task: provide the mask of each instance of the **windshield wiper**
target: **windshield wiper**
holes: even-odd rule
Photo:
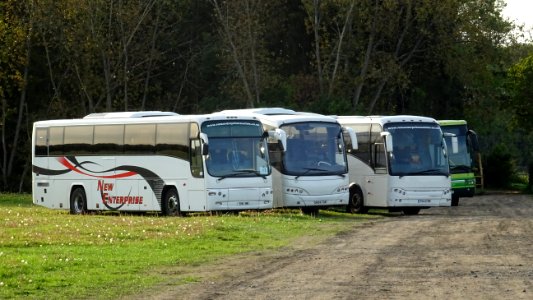
[[[408,174],[410,175],[439,175],[448,176],[450,175],[446,173],[439,169],[427,169],[429,170],[424,170],[416,172],[412,172]]]
[[[450,166],[450,169],[454,171],[462,171],[469,172],[471,171],[471,167],[464,165],[453,165],[455,166]]]
[[[303,173],[296,176],[295,179],[297,179],[302,176],[304,176],[310,172],[311,171],[316,171],[323,172],[328,171],[328,170],[316,168],[304,168],[305,170]]]
[[[217,179],[217,181],[220,181],[227,178],[232,177],[236,177],[245,174],[254,174],[263,178],[264,179],[266,179],[266,176],[262,174],[258,171],[253,169],[241,169],[237,170],[234,171],[237,171],[226,175],[224,175]]]

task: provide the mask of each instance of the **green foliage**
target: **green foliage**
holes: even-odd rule
[[[203,113],[230,108],[280,106],[328,114],[414,114],[445,118],[467,118],[478,129],[493,127],[491,117],[503,111],[504,116],[495,126],[505,128],[505,120],[512,119],[524,129],[531,124],[529,60],[515,63],[531,53],[531,45],[516,46],[512,31],[515,27],[501,16],[503,2],[499,0],[387,1],[364,0],[348,1],[273,0],[219,1],[180,1],[60,0],[54,1],[8,0],[0,2],[0,73],[1,129],[6,136],[2,141],[2,190],[15,191],[22,185],[27,192],[30,180],[29,156],[32,122],[37,120],[81,117],[92,112],[134,110],[172,110],[182,114]],[[514,133],[504,137],[513,157],[530,157],[515,149],[526,149],[519,141],[531,141],[531,133],[525,139]],[[481,140],[488,140],[486,151],[491,151],[502,130],[480,132]]]
[[[32,205],[30,195],[2,194],[0,198],[0,299],[82,299],[87,298],[110,299],[137,294],[161,283],[175,284],[199,280],[180,273],[180,268],[206,263],[226,256],[255,251],[267,251],[290,245],[291,241],[312,232],[312,236],[318,238],[344,230],[348,224],[372,217],[351,215],[333,212],[321,212],[317,219],[292,210],[242,213],[238,215],[211,216],[202,214],[184,218],[160,217],[153,215],[102,214],[86,215],[70,215],[65,211],[52,210]]]
[[[528,174],[527,191],[529,193],[533,193],[533,161],[530,161],[528,165]]]
[[[531,84],[533,81],[533,54],[530,54],[529,56],[523,59],[509,69],[508,74],[509,94],[510,92],[509,106],[514,112],[514,116],[515,120],[520,127],[524,128],[526,132],[533,130],[533,107],[531,104],[531,99],[533,99],[533,85]]]
[[[351,103],[345,99],[339,98],[341,99],[333,98],[326,98],[324,97],[319,99],[313,103],[309,107],[308,105],[310,111],[319,113],[327,115],[345,115],[352,110]]]
[[[488,187],[502,188],[506,188],[510,187],[512,179],[515,174],[515,164],[511,155],[509,151],[506,146],[502,144],[498,144],[486,157],[484,164],[484,168],[485,182]]]

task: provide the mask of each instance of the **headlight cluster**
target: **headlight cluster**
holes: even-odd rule
[[[395,193],[397,193],[401,195],[406,195],[406,194],[405,190],[398,188],[394,188],[393,191]]]
[[[347,186],[341,186],[343,187],[338,187],[336,190],[337,193],[346,192],[350,191],[349,190],[349,187]]]
[[[224,191],[224,193],[220,191],[216,192],[217,191],[208,191],[208,196],[212,197],[216,197],[216,196],[224,198],[226,197],[226,193]]]
[[[262,193],[262,197],[265,197],[273,194],[273,191],[271,190],[266,190],[268,191],[265,191]]]
[[[295,188],[290,187],[286,188],[286,192],[292,194],[303,194],[304,190],[299,188]]]

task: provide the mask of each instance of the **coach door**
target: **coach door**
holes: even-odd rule
[[[50,186],[49,177],[47,170],[49,170],[49,166],[48,147],[47,143],[48,139],[48,128],[36,128],[34,132],[34,154],[32,163],[33,165],[33,200],[35,204],[45,203],[48,198]]]
[[[388,179],[389,177],[387,169],[387,162],[385,144],[384,138],[381,134],[382,129],[381,125],[376,124],[372,124],[370,132],[370,164],[373,170],[373,174],[365,177],[366,193],[367,205],[372,206],[387,206],[388,193],[387,195],[388,187]]]
[[[188,182],[187,202],[188,210],[193,211],[204,211],[208,209],[207,207],[206,189],[204,177],[204,171],[202,151],[202,143],[199,137],[199,128],[197,123],[190,123],[190,149],[189,153],[190,169],[192,176]]]

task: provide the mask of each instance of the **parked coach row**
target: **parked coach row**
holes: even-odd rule
[[[466,134],[461,130],[444,134],[435,119],[415,116],[362,117],[354,116],[328,116],[279,108],[259,108],[255,109],[229,110],[203,115],[184,115],[159,111],[103,113],[92,114],[80,119],[38,121],[33,124],[32,162],[33,170],[33,203],[50,208],[70,210],[73,215],[100,210],[123,211],[156,211],[168,216],[200,211],[257,210],[285,207],[301,208],[304,213],[315,214],[322,208],[340,206],[351,212],[365,213],[369,208],[379,207],[414,215],[424,208],[453,205],[450,165],[459,166],[451,157],[460,157],[460,148],[465,148],[459,137],[475,138],[475,134]],[[446,143],[450,144],[450,155]]]

